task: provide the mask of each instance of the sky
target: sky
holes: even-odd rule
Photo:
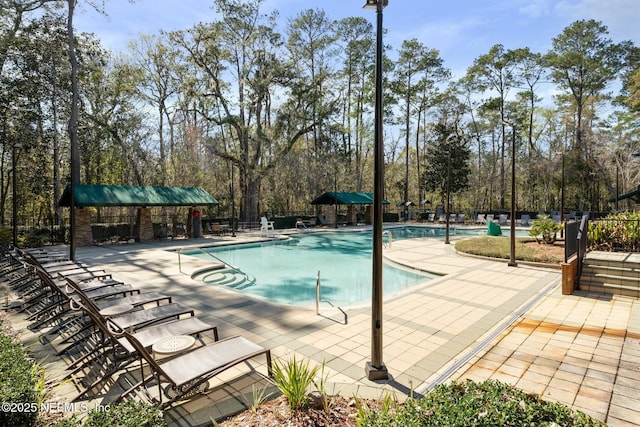
[[[452,70],[454,76],[461,77],[476,58],[488,52],[493,45],[500,43],[508,49],[528,47],[533,51],[544,53],[551,48],[552,39],[561,33],[565,27],[580,19],[594,19],[602,22],[609,29],[609,37],[615,42],[630,40],[640,47],[640,26],[637,22],[640,0],[390,0],[383,13],[383,24],[387,31],[384,42],[397,50],[404,40],[415,38],[429,48],[438,49],[446,67]],[[76,30],[96,33],[105,48],[115,51],[125,51],[129,41],[134,40],[142,33],[155,34],[162,30],[168,31],[186,29],[199,22],[209,22],[217,18],[211,0],[182,0],[178,2],[166,0],[105,0],[105,16],[98,14],[84,1],[74,18]],[[358,16],[367,18],[375,25],[377,12],[361,8],[366,0],[263,0],[262,13],[278,10],[280,19],[280,31],[284,33],[288,21],[304,10],[311,8],[323,9],[332,20]],[[392,57],[394,52],[385,52]]]

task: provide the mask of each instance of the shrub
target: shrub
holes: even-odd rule
[[[2,227],[0,227],[0,242],[3,246],[8,247],[12,244],[12,230],[8,228]]]
[[[589,222],[588,234],[589,250],[602,250],[609,251],[613,250],[636,251],[640,248],[640,213],[636,212],[624,212],[626,213],[611,214],[602,220]]]
[[[533,221],[529,234],[537,240],[538,236],[542,236],[543,242],[547,244],[553,244],[556,240],[556,236],[558,231],[562,229],[562,224],[556,224],[550,216],[542,215]]]
[[[320,370],[319,366],[309,367],[309,360],[298,362],[294,356],[289,362],[282,362],[274,361],[273,368],[273,378],[276,385],[287,399],[292,412],[296,409],[307,405],[308,401],[307,393],[311,385],[315,383],[315,377]]]
[[[357,425],[364,427],[401,426],[467,425],[482,426],[552,426],[556,425],[567,426],[604,426],[604,424],[579,411],[574,411],[562,404],[543,400],[537,394],[530,394],[504,383],[496,381],[487,381],[480,383],[467,381],[438,386],[423,398],[408,400],[403,404],[381,411],[358,410]]]
[[[85,427],[109,427],[113,426],[124,427],[155,427],[166,426],[166,423],[158,406],[154,406],[141,402],[130,400],[120,404],[111,406],[107,410],[101,409],[92,410],[83,425]]]
[[[29,410],[23,410],[9,411],[0,411],[0,425],[7,426],[13,425],[20,426],[26,426],[35,424],[38,413],[37,407],[38,399],[36,387],[36,380],[37,371],[20,345],[4,334],[0,334],[0,403],[21,405]]]

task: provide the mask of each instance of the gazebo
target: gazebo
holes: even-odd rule
[[[150,206],[209,206],[218,204],[217,200],[202,188],[193,188],[149,186],[100,185],[88,184],[77,184],[74,188],[74,207],[79,208],[76,213],[76,229],[75,238],[77,246],[85,246],[93,244],[90,212],[84,207],[138,207],[135,227],[137,231],[136,240],[143,241],[152,240],[154,237]],[[71,207],[71,196],[70,185],[67,186],[59,202],[59,206]]]
[[[326,222],[337,226],[338,222],[338,216],[337,211],[339,205],[347,205],[347,222],[355,224],[357,222],[355,205],[373,205],[373,193],[355,192],[325,192],[314,199],[311,203],[313,205],[331,205],[335,206],[335,209],[330,209],[327,215]],[[390,204],[387,200],[383,199],[382,204]],[[368,212],[365,216],[370,218],[372,212]]]

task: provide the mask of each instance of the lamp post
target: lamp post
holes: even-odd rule
[[[374,192],[373,215],[372,272],[372,328],[371,361],[366,363],[365,370],[368,380],[388,380],[388,372],[382,357],[382,262],[382,226],[383,218],[382,205],[384,174],[384,158],[382,129],[383,123],[383,109],[382,78],[383,56],[382,52],[383,46],[382,40],[383,26],[383,9],[388,4],[388,0],[366,0],[365,9],[376,9],[377,18],[376,41],[375,97],[374,152]]]
[[[447,144],[447,169],[446,192],[446,203],[445,216],[446,214],[445,223],[446,224],[445,231],[445,244],[450,244],[450,217],[451,213],[450,198],[450,191],[451,169],[451,139],[452,135],[449,135],[446,140]]]
[[[17,224],[18,214],[17,191],[17,150],[22,147],[18,143],[14,142],[12,146],[12,242],[14,248],[18,246],[18,235]]]
[[[231,237],[236,237],[235,230],[235,206],[234,201],[235,197],[234,190],[234,165],[235,164],[231,163],[231,216],[230,220],[231,232],[232,232]]]
[[[561,222],[564,222],[564,216],[565,194],[565,155],[563,151],[562,156],[561,178]]]
[[[515,176],[516,146],[516,129],[515,122],[513,123],[505,122],[505,124],[512,127],[512,147],[511,182],[511,209],[510,216],[511,214],[510,229],[510,259],[507,266],[513,267],[517,267],[518,265],[515,259],[515,234],[516,212],[516,199]]]

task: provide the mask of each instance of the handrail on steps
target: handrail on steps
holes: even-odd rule
[[[318,271],[316,281],[316,315],[320,315],[320,311],[319,306],[321,298],[321,290],[320,271]],[[334,306],[335,307],[343,314],[344,318],[344,324],[346,325],[348,322],[348,316],[346,312],[341,308],[338,306]],[[327,301],[332,306],[334,305]]]
[[[383,246],[388,247],[390,248],[392,245],[392,239],[393,237],[391,231],[387,230],[385,230],[384,232],[383,230],[382,236],[384,237],[385,235],[388,236],[388,241],[386,245]]]
[[[214,255],[204,250],[203,248],[197,247],[198,248],[193,248],[191,249],[196,249],[212,258],[214,260],[223,264],[228,267],[232,270],[239,273],[247,275],[238,268],[234,266],[228,264]],[[187,274],[182,271],[181,262],[181,254],[184,249],[184,247],[180,247],[177,252],[178,254],[179,272],[183,274]]]

